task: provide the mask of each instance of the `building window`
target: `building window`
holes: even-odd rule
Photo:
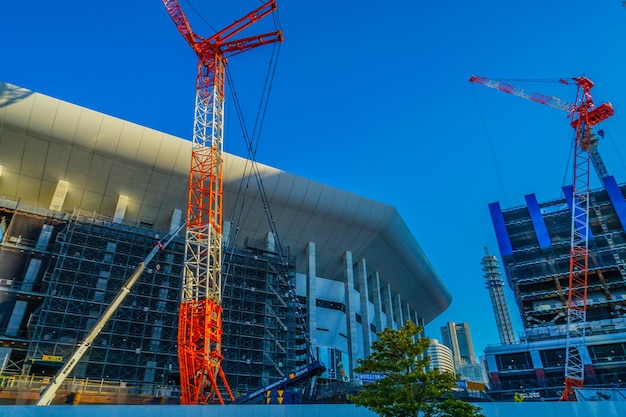
[[[608,344],[589,346],[589,352],[593,363],[609,363],[622,362],[626,361],[626,349],[623,343],[616,343],[612,344]]]
[[[496,360],[499,372],[507,371],[511,371],[533,369],[531,358],[529,352],[520,352],[516,353],[506,354],[500,355],[496,355]]]
[[[543,367],[544,368],[565,367],[565,353],[566,355],[565,349],[551,349],[547,350],[540,351],[540,355]]]

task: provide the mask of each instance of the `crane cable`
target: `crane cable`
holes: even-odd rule
[[[307,345],[310,359],[314,360],[311,344],[302,307],[297,298],[294,280],[290,276],[288,255],[286,255],[276,228],[276,223],[271,210],[259,168],[256,159],[261,134],[264,123],[277,66],[278,58],[280,53],[281,43],[277,42],[274,46],[268,67],[255,121],[251,135],[249,134],[238,97],[230,68],[226,67],[226,73],[229,89],[235,104],[235,108],[246,146],[247,156],[232,214],[232,224],[234,228],[234,237],[229,239],[228,261],[224,262],[226,268],[222,290],[225,288],[227,279],[231,275],[232,259],[234,255],[234,249],[240,230],[240,225],[248,191],[250,190],[251,175],[245,175],[250,171],[254,176],[262,201],[271,232],[274,237],[276,250],[279,257],[279,271],[272,263],[268,264],[278,278],[289,288],[288,294],[296,310],[296,316],[301,333]],[[273,13],[276,29],[280,29],[280,24],[278,13]]]
[[[247,157],[245,161],[244,170],[239,186],[232,213],[232,223],[234,227],[235,235],[233,239],[228,239],[231,243],[229,253],[232,259],[234,246],[240,231],[241,220],[245,206],[247,194],[250,188],[251,177],[247,174],[250,170],[254,170],[255,160],[261,131],[269,98],[269,94],[275,73],[277,59],[279,54],[280,44],[275,44],[273,53],[269,63],[264,86],[257,113],[252,137],[249,136],[248,131],[230,70],[227,68],[226,72],[229,89],[232,95],[238,120],[246,143]],[[229,277],[230,262],[226,262],[227,268],[225,278]],[[264,195],[264,189],[260,189],[261,194]],[[264,211],[268,212],[268,206],[266,206]]]
[[[606,128],[603,122],[601,130],[604,132],[604,136],[601,138],[608,139],[613,149],[614,154],[616,155],[622,169],[626,171],[626,164],[619,150],[613,137],[610,133]]]
[[[250,187],[250,176],[246,175],[250,162],[263,203],[265,212],[273,235],[280,260],[281,271],[274,271],[281,280],[288,286],[290,295],[295,306],[301,332],[309,349],[309,355],[313,359],[311,343],[306,330],[306,324],[300,303],[298,302],[293,281],[289,279],[288,260],[284,253],[267,198],[263,184],[261,175],[256,162],[256,155],[260,141],[260,137],[269,101],[269,96],[274,80],[281,43],[274,43],[273,51],[269,64],[253,130],[251,137],[248,132],[232,77],[230,67],[225,67],[229,90],[234,98],[236,112],[245,142],[248,155],[234,205],[231,224],[235,226],[235,234],[233,238],[229,238],[230,245],[227,251],[229,257],[227,262],[223,263],[226,267],[221,288],[222,293],[231,273],[232,261],[234,254],[234,249],[240,230],[239,226],[243,213],[247,193]],[[190,1],[186,0],[191,8],[212,31],[217,32]],[[275,28],[280,31],[281,27],[278,12],[273,14]],[[263,0],[259,0],[262,4]]]
[[[472,90],[480,120],[483,131],[483,135],[487,144],[487,147],[495,169],[499,187],[502,194],[506,201],[508,197],[506,190],[505,184],[503,182],[503,178],[502,174],[495,151],[491,137],[484,114],[478,95],[476,91],[476,86],[472,83]]]

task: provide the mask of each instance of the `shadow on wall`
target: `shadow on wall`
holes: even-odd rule
[[[5,107],[20,101],[35,93],[28,90],[14,86],[5,82],[0,82],[0,108]]]

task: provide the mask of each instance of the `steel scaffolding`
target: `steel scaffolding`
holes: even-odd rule
[[[278,268],[279,257],[270,250],[264,249],[265,245],[257,241],[247,240],[244,250],[229,250],[226,254],[225,264],[227,269],[223,301],[224,310],[223,317],[224,369],[235,394],[242,394],[280,378],[296,368],[295,352],[296,340],[296,324],[293,304],[288,300],[288,281],[293,278],[296,263],[290,258],[286,268]],[[280,275],[282,270],[289,271],[287,276]]]
[[[109,304],[125,281],[162,235],[146,225],[129,225],[115,222],[110,218],[76,211],[72,214],[54,212],[30,206],[16,210],[17,204],[4,201],[1,206],[2,242],[0,249],[0,288],[3,292],[0,307],[0,361],[6,358],[3,373],[26,374],[45,377],[53,375],[70,355]],[[295,261],[291,256],[284,266],[268,242],[247,239],[241,248],[225,248],[223,297],[224,307],[224,369],[235,391],[242,394],[284,376],[304,362],[298,360],[304,341],[299,335],[294,306],[288,295],[290,280],[294,279]],[[183,261],[184,239],[178,238],[164,251],[160,251],[131,293],[104,329],[73,373],[73,377],[123,382],[129,384],[175,385],[179,384],[176,338]]]
[[[101,218],[74,215],[57,238],[53,250],[57,259],[48,276],[44,277],[42,286],[47,298],[31,319],[32,325],[29,331],[33,336],[27,356],[34,362],[32,372],[50,372],[46,358],[67,358],[93,326],[135,268],[160,237],[154,231],[117,224]],[[145,272],[137,286],[96,340],[74,372],[74,376],[140,382],[165,383],[176,362],[176,331],[183,244],[181,238],[165,252],[157,254],[152,267]]]

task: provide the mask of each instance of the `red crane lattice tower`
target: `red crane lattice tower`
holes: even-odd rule
[[[188,198],[183,286],[179,311],[178,336],[178,349],[181,389],[181,404],[193,404],[224,403],[219,381],[232,402],[234,399],[221,365],[222,359],[221,280],[222,266],[222,170],[223,166],[224,90],[226,56],[243,52],[264,44],[283,41],[281,30],[259,35],[237,39],[232,38],[254,23],[276,10],[275,0],[271,0],[207,39],[194,33],[178,2],[174,0],[161,0],[179,31],[198,56],[198,69]]]
[[[573,401],[577,399],[575,389],[582,386],[584,381],[584,361],[588,271],[589,257],[588,241],[589,229],[590,161],[594,161],[600,177],[607,175],[602,171],[603,167],[596,148],[597,140],[591,129],[594,125],[612,116],[614,111],[610,103],[604,103],[595,107],[590,91],[594,84],[591,80],[584,76],[572,78],[577,86],[576,102],[572,104],[554,97],[532,92],[498,81],[479,76],[472,76],[468,81],[473,82],[559,109],[567,111],[572,126],[575,130],[574,140],[573,189],[572,193],[569,278],[567,313],[566,355],[564,390],[560,400]],[[560,81],[569,84],[567,80]]]

